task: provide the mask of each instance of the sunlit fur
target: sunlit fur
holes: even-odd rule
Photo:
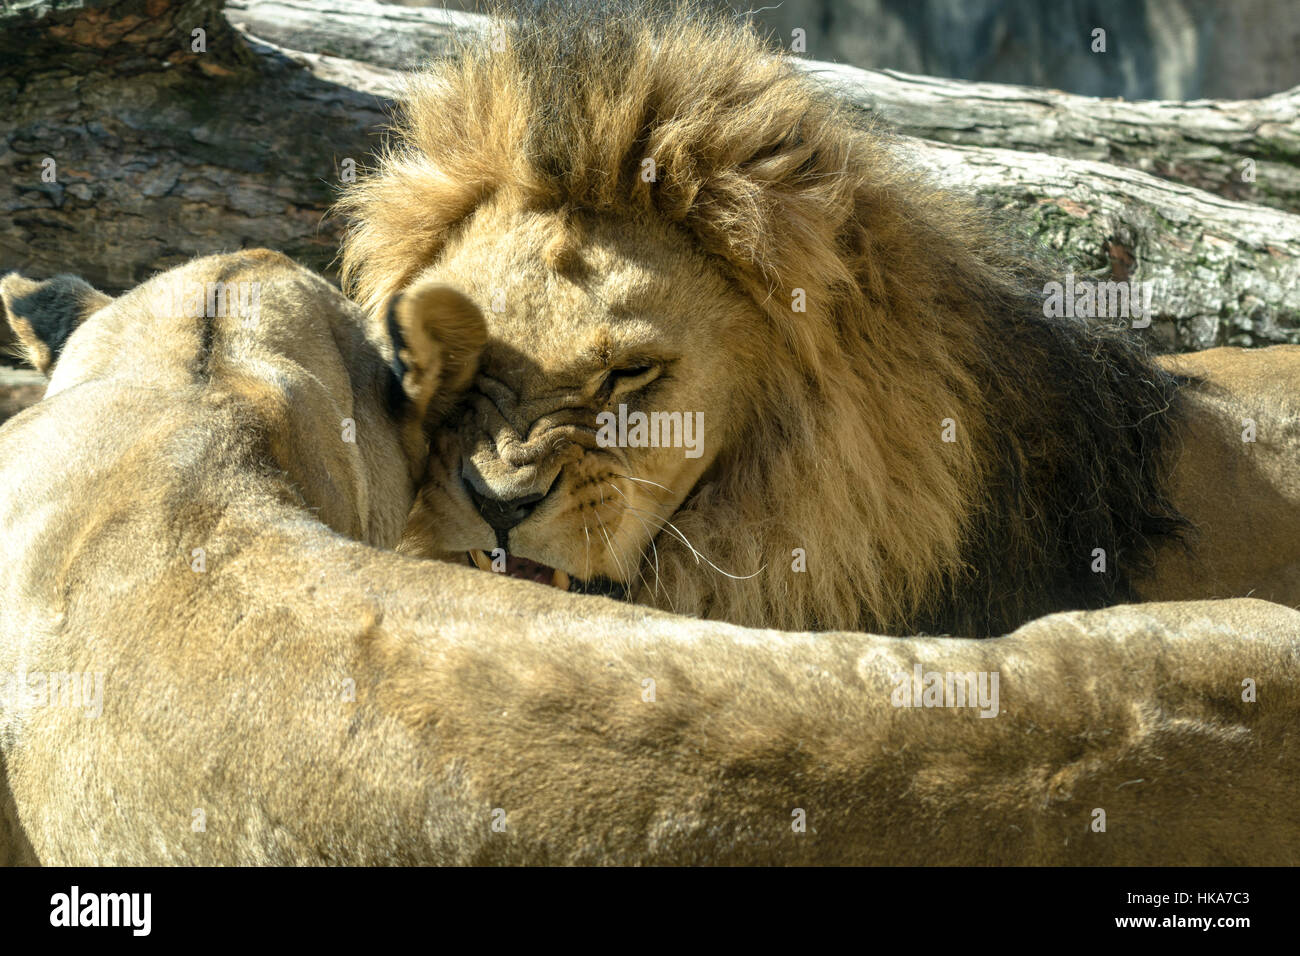
[[[1300,715],[1300,612],[1258,600],[1148,604],[1047,616],[996,642],[740,629],[409,557],[351,539],[393,544],[423,466],[418,419],[482,340],[472,309],[445,288],[418,286],[394,304],[392,344],[327,282],[264,250],[201,259],[165,273],[113,301],[76,282],[0,278],[0,314],[29,352],[39,339],[56,361],[47,398],[0,426],[0,862],[58,866],[499,864],[1282,865],[1300,859],[1300,749],[1293,744]],[[996,720],[968,708],[897,706],[900,683],[918,670],[1000,680]],[[168,285],[256,280],[263,291],[258,319],[180,314],[166,306]],[[95,714],[66,682],[94,672],[105,678]],[[12,692],[18,674],[50,676],[40,696]],[[1098,805],[1106,809],[1109,833],[1089,833]],[[1260,697],[1242,694],[1243,674]]]
[[[737,385],[746,402],[710,472],[709,485],[688,496],[671,519],[697,551],[731,573],[764,572],[741,581],[717,573],[668,532],[657,536],[658,578],[633,596],[645,603],[750,625],[996,633],[1052,609],[1094,607],[1130,597],[1155,543],[1177,534],[1183,520],[1164,494],[1164,453],[1177,405],[1178,382],[1146,359],[1129,330],[1042,316],[1043,273],[973,203],[938,189],[906,162],[891,139],[825,93],[740,22],[678,8],[664,13],[543,5],[508,29],[434,64],[409,79],[393,141],[374,171],[345,192],[340,209],[352,220],[342,257],[345,281],[366,307],[376,312],[475,227],[480,208],[504,209],[665,223],[753,304],[743,344],[698,328],[699,349],[744,348],[762,358]],[[644,157],[654,157],[661,175],[651,184],[638,177]],[[794,548],[807,550],[807,572],[790,570]],[[805,290],[807,312],[791,311],[794,289]],[[941,441],[944,419],[953,419],[957,441]],[[1098,547],[1107,553],[1106,571],[1093,570]],[[540,340],[538,355],[569,345]],[[649,534],[638,549],[650,561]],[[676,408],[669,391],[658,407]]]

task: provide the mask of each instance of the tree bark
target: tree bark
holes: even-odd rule
[[[201,254],[258,245],[276,248],[325,272],[337,246],[337,227],[321,227],[344,158],[361,164],[378,143],[388,101],[384,78],[393,72],[313,54],[289,54],[232,30],[220,12],[221,0],[199,2],[90,0],[84,9],[60,9],[21,27],[40,41],[27,56],[8,22],[0,52],[9,65],[0,76],[0,134],[6,147],[0,155],[0,268],[42,275],[73,269],[108,292],[131,288],[152,274]],[[207,29],[206,52],[189,52],[195,28]],[[51,161],[56,182],[45,182],[41,174]],[[140,25],[139,8],[147,8],[146,28]]]
[[[1248,346],[1300,342],[1300,215],[1225,199],[1210,193],[1112,164],[1000,149],[942,145],[925,140],[909,144],[909,157],[949,187],[978,194],[1052,249],[1062,252],[1065,264],[1099,279],[1154,281],[1156,316],[1148,331],[1157,347],[1185,352],[1226,344]]]
[[[952,144],[1011,149],[1108,162],[1233,198],[1300,213],[1300,88],[1253,101],[1127,102],[1003,84],[976,83],[802,59],[802,66],[849,100],[905,135]],[[227,7],[230,20],[253,34],[288,48],[324,52],[384,67],[405,70],[450,50],[450,37],[486,32],[488,18],[474,14],[329,0],[230,0]]]
[[[805,67],[850,100],[908,136],[958,145],[1002,148],[1104,162],[1133,169],[1230,198],[1300,214],[1300,87],[1257,100],[1171,102],[1104,99],[1009,85],[969,82],[809,61]]]
[[[89,0],[83,7],[64,0],[23,1],[1,13],[0,134],[0,267],[39,276],[71,270],[114,293],[195,255],[259,244],[279,249],[329,275],[341,224],[324,216],[350,160],[363,167],[378,141],[399,73],[427,56],[444,54],[456,32],[483,31],[487,21],[474,15],[331,0],[232,0],[221,17],[219,0]],[[1294,117],[1299,92],[1239,104],[1128,104],[1042,91],[895,75],[811,62],[806,66],[856,103],[935,139],[899,138],[899,148],[926,174],[1006,211],[1016,227],[1062,253],[1075,272],[1158,282],[1157,317],[1147,334],[1171,349],[1300,341],[1300,216],[1263,205],[1271,197],[1286,205],[1298,134]],[[1201,182],[1258,155],[1253,203],[1237,201],[1124,166],[1071,157],[1095,153],[1137,165],[1165,156],[1166,173]],[[1026,147],[1022,150],[937,142],[943,138]],[[205,51],[191,49],[195,28],[207,30]],[[54,162],[55,182],[42,181],[47,159]],[[311,48],[305,53],[278,46],[281,41]],[[365,63],[332,53],[384,61]]]

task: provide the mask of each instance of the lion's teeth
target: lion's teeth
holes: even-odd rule
[[[471,549],[469,553],[476,566],[481,570],[487,571],[491,571],[491,561],[485,552],[479,549]]]
[[[553,575],[552,584],[559,589],[566,591],[569,589],[570,582],[570,578],[568,574],[562,570],[556,569]]]

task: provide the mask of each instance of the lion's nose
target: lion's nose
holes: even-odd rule
[[[490,526],[498,532],[508,531],[526,519],[546,494],[534,494],[503,500],[480,493],[471,482],[463,478],[464,485],[473,504]]]

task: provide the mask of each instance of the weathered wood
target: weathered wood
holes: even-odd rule
[[[84,10],[56,11],[38,22],[47,33],[65,37],[66,56],[52,51],[48,40],[37,58],[10,49],[0,83],[0,268],[42,275],[74,269],[108,292],[131,288],[152,273],[200,254],[256,245],[278,248],[319,270],[326,270],[336,251],[336,229],[320,227],[344,158],[361,163],[378,143],[379,129],[386,121],[381,70],[310,55],[291,56],[230,31],[232,45],[163,60],[164,50],[190,50],[192,23],[211,23],[210,38],[226,26],[214,0],[207,4],[206,18],[185,19],[172,9],[166,32],[114,32],[117,39],[96,57],[81,39],[101,36],[106,18],[136,4],[92,2]],[[53,160],[56,182],[43,182],[44,161]],[[152,0],[149,9],[193,6]]]
[[[324,217],[347,159],[363,165],[378,141],[398,74],[389,69],[317,52],[291,52],[257,38],[266,34],[352,53],[371,51],[370,39],[382,37],[384,56],[405,67],[446,42],[447,29],[483,30],[484,20],[459,13],[411,47],[397,41],[447,13],[360,3],[241,0],[229,4],[232,42],[189,53],[192,16],[213,24],[217,2],[90,0],[84,9],[56,8],[42,19],[22,25],[22,10],[5,13],[41,52],[29,56],[11,42],[0,84],[0,267],[40,276],[73,269],[108,291],[119,291],[196,254],[254,245],[275,247],[328,273],[341,224]],[[1003,149],[958,146],[901,138],[898,149],[941,182],[980,194],[987,203],[1008,210],[1016,227],[1062,252],[1074,271],[1165,282],[1151,336],[1178,349],[1300,340],[1300,216],[1227,199],[1114,165]],[[41,182],[42,159],[56,160],[57,183]],[[144,7],[153,17],[128,29],[113,17],[137,17]],[[836,67],[837,85],[848,75]]]
[[[163,68],[195,69],[227,75],[250,63],[244,44],[222,15],[223,0],[7,0],[0,8],[0,61],[7,65],[4,76],[24,76],[37,66],[49,71],[63,71],[70,79],[79,73],[112,67],[125,74]],[[205,54],[193,50],[194,29],[203,29]]]
[[[958,145],[988,146],[1110,162],[1237,199],[1300,213],[1300,88],[1253,101],[1127,102],[1003,84],[975,83],[802,59],[804,67],[853,102],[907,135]],[[409,69],[450,49],[452,37],[480,34],[490,28],[487,17],[433,8],[416,9],[344,0],[229,0],[228,15],[235,24],[257,36],[291,48],[329,53],[389,68]]]
[[[968,82],[808,61],[805,67],[850,100],[908,135],[951,144],[1012,149],[1078,159],[1096,160],[1143,171],[1223,196],[1300,213],[1300,87],[1262,99],[1244,101],[1126,102],[1009,85]]]
[[[1149,331],[1158,345],[1179,350],[1197,350],[1224,344],[1251,346],[1300,341],[1300,215],[1235,201],[1134,170],[1096,161],[1068,160],[1040,153],[946,145],[919,140],[908,143],[908,157],[950,187],[975,192],[1052,249],[1060,251],[1067,266],[1098,279],[1154,281],[1156,318]]]
[[[357,0],[226,0],[226,17],[240,31],[288,49],[307,50],[397,70],[416,69],[429,58],[449,54],[455,41],[480,34],[490,29],[490,19],[484,15],[436,8],[417,8]]]

